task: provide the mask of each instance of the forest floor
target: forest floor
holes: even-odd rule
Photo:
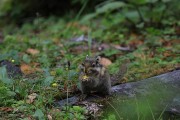
[[[32,119],[37,116],[40,119],[48,118],[50,120],[53,118],[65,118],[69,119],[74,118],[81,119],[85,119],[85,109],[77,106],[68,108],[69,112],[65,109],[60,109],[56,106],[54,106],[54,102],[72,95],[78,92],[78,66],[87,55],[92,56],[101,55],[104,59],[104,64],[108,66],[109,73],[113,74],[118,70],[120,66],[127,58],[130,62],[128,67],[128,71],[125,75],[122,81],[125,82],[130,82],[139,80],[157,75],[176,69],[180,67],[180,44],[179,39],[176,34],[173,35],[167,34],[162,30],[151,28],[146,29],[142,32],[134,32],[130,31],[125,33],[117,30],[121,28],[117,28],[106,21],[96,21],[89,23],[82,23],[78,21],[71,21],[67,22],[61,19],[50,17],[49,19],[41,18],[37,18],[31,23],[24,23],[21,27],[15,26],[8,26],[1,31],[3,35],[0,35],[0,60],[8,60],[20,67],[24,75],[18,79],[10,79],[8,83],[0,82],[0,101],[1,99],[0,108],[0,118],[7,119],[13,119],[17,118],[28,119]],[[0,79],[8,79],[2,67],[0,67]],[[69,67],[67,63],[71,63]]]

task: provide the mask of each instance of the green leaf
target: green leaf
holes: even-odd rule
[[[37,109],[34,114],[33,117],[36,117],[40,120],[45,120],[44,115],[41,109]]]
[[[92,19],[98,15],[95,13],[90,13],[92,14],[88,14],[83,17],[80,22],[83,23],[83,22],[87,22],[87,21]]]
[[[154,3],[159,1],[157,0],[129,0],[129,2],[139,5],[145,4],[148,3]]]
[[[98,14],[104,13],[110,11],[123,7],[126,5],[124,2],[116,1],[112,2],[106,4],[101,7],[97,8],[96,11]]]
[[[0,79],[7,78],[7,74],[6,67],[4,66],[2,67],[0,67]]]
[[[166,2],[170,2],[172,0],[163,0],[161,1],[165,3]]]
[[[30,63],[31,59],[30,58],[26,53],[24,56],[23,54],[23,61],[26,63]]]
[[[138,22],[139,21],[139,17],[140,17],[137,11],[124,11],[124,15],[131,20],[135,22]]]
[[[79,106],[73,106],[73,110],[78,112],[82,112],[82,108]]]
[[[11,91],[7,91],[8,96],[15,96],[17,94],[15,92]]]
[[[13,84],[13,80],[8,78],[7,71],[5,66],[1,67],[0,68],[0,81],[1,81],[6,84]]]
[[[43,83],[44,83],[45,86],[49,86],[53,81],[54,77],[52,76],[47,76]]]
[[[108,114],[108,119],[106,120],[116,120],[116,118],[114,114],[110,114],[109,116]]]

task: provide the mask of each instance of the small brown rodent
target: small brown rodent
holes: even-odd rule
[[[100,65],[100,61],[101,57],[100,56],[96,57],[88,57],[88,55],[80,66],[79,81],[80,79],[80,87],[82,94],[88,94],[92,91],[94,91],[102,94],[103,95],[109,95],[111,92],[111,85],[110,76],[108,72],[105,67],[101,64]]]

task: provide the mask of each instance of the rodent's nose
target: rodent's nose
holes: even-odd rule
[[[87,70],[85,70],[85,74],[88,74],[90,72]]]

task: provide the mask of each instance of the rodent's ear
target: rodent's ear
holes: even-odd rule
[[[101,58],[100,56],[97,56],[96,59],[97,62],[99,62]]]

